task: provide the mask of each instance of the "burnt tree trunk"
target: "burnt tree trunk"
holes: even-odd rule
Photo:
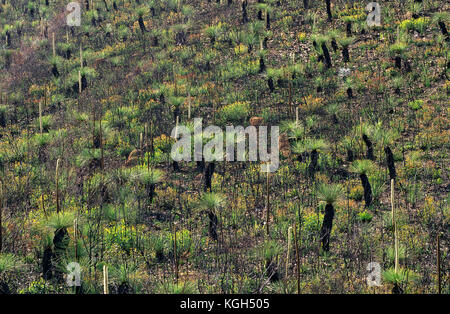
[[[338,46],[335,39],[333,38],[331,42],[331,45],[334,52],[336,52],[338,50]]]
[[[395,283],[393,288],[392,291],[393,294],[403,294],[403,289],[396,283]]]
[[[317,150],[313,149],[311,153],[311,161],[309,167],[309,171],[310,175],[313,175],[315,173],[317,166],[318,157],[318,153]]]
[[[242,19],[244,24],[248,22],[247,5],[247,0],[245,0],[242,4]]]
[[[52,259],[53,253],[51,248],[49,247],[47,247],[44,251],[42,261],[42,269],[43,279],[48,280],[52,279]]]
[[[141,17],[139,17],[138,22],[139,22],[139,26],[142,33],[144,33],[146,31],[144,21],[143,23],[143,18]]]
[[[372,201],[372,195],[371,186],[369,182],[368,178],[366,174],[360,174],[360,178],[363,186],[364,192],[365,207],[369,207],[371,205]]]
[[[127,282],[123,282],[119,285],[118,290],[118,294],[128,294],[132,293],[132,290],[130,286]]]
[[[397,69],[401,69],[401,65],[402,61],[400,56],[396,56],[395,59],[395,66]]]
[[[267,259],[265,264],[266,272],[269,277],[271,282],[275,282],[279,280],[280,278],[277,267],[276,263],[272,262],[272,260],[268,259]]]
[[[60,263],[63,256],[68,246],[69,240],[69,235],[67,229],[68,228],[63,227],[58,229],[57,229],[54,234],[53,242],[54,248],[54,253],[52,257],[56,264]],[[63,273],[59,270],[55,269],[55,275],[60,281],[62,278]]]
[[[351,37],[352,33],[352,24],[351,22],[347,22],[346,27],[347,37]]]
[[[217,233],[217,229],[218,221],[217,216],[213,211],[209,211],[208,213],[209,219],[209,234],[212,240],[217,241],[218,237]]]
[[[343,60],[345,63],[349,62],[349,52],[348,47],[343,47],[342,53],[343,59]]]
[[[331,68],[332,64],[331,62],[331,58],[327,47],[325,42],[324,41],[321,45],[323,52],[323,53],[325,60],[325,65],[327,69]]]
[[[260,57],[259,64],[259,73],[261,73],[265,71],[266,67],[264,62],[264,58],[262,57]]]
[[[349,99],[353,98],[353,92],[352,88],[348,88],[347,91],[347,95]]]
[[[366,134],[363,134],[363,139],[367,147],[367,159],[372,160],[374,160],[373,145],[369,138],[368,138]]]
[[[303,0],[304,8],[304,9],[308,9],[309,7],[309,5],[308,0]]]
[[[52,73],[56,78],[60,76],[58,75],[60,75],[56,65],[53,65],[52,68]]]
[[[154,184],[148,184],[147,187],[147,195],[149,199],[149,203],[151,204],[155,195],[155,191],[156,185]]]
[[[268,86],[270,90],[270,93],[273,93],[274,89],[274,83],[272,78],[269,78],[267,82],[268,82]]]
[[[205,173],[205,184],[204,189],[205,193],[209,188],[209,191],[211,191],[211,182],[215,167],[215,163],[214,162],[210,162],[206,168]]]
[[[332,21],[331,3],[331,0],[325,0],[326,4],[326,8],[328,19],[328,21]]]
[[[442,33],[444,36],[448,36],[448,32],[446,28],[445,23],[441,21],[439,21],[438,24],[440,28]]]
[[[197,166],[197,171],[201,172],[202,173],[204,172],[205,168],[205,162],[203,157],[202,156],[202,160],[196,162]]]
[[[384,150],[385,150],[386,156],[387,168],[388,166],[390,178],[391,180],[396,178],[396,172],[393,154],[389,146],[386,146]]]
[[[353,152],[351,149],[347,149],[347,160],[348,162],[352,162],[354,161],[354,157]]]
[[[331,233],[334,215],[334,208],[332,204],[327,204],[325,208],[325,213],[322,225],[320,237],[322,245],[322,249],[326,252],[330,251],[329,250],[330,235]]]

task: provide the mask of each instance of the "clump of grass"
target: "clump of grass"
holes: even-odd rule
[[[7,253],[3,253],[5,254],[0,254],[0,276],[3,274],[11,271],[18,267],[20,262],[19,258],[17,257],[13,254]]]
[[[343,193],[343,189],[341,185],[337,184],[325,184],[323,183],[318,186],[317,192],[318,194],[318,198],[322,201],[326,202],[328,204],[333,204],[341,197]]]
[[[67,228],[73,225],[75,214],[74,212],[65,211],[58,213],[54,213],[50,216],[48,218],[45,224],[48,227],[52,228],[56,230],[64,228]]]

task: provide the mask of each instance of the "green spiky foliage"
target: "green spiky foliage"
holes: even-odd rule
[[[204,193],[201,198],[198,204],[200,209],[202,209],[206,211],[208,215],[209,219],[209,236],[214,240],[218,239],[217,231],[218,221],[217,214],[220,209],[225,205],[225,198],[220,194],[211,192],[209,193]]]
[[[332,205],[343,195],[343,189],[341,185],[339,184],[329,184],[321,183],[318,187],[317,189],[318,197],[320,200]]]
[[[209,193],[204,193],[201,198],[199,202],[199,208],[204,209],[202,210],[207,210],[211,211],[216,212],[221,209],[224,205],[225,203],[225,199],[223,195],[217,193],[211,192]]]
[[[20,262],[19,258],[17,257],[13,254],[7,253],[3,253],[5,254],[0,254],[0,280],[2,276],[8,272],[12,271],[18,267]]]
[[[64,211],[59,213],[54,213],[50,216],[48,218],[45,224],[48,227],[57,230],[63,228],[67,228],[73,225],[75,214],[72,212],[68,211]]]
[[[361,175],[362,174],[366,175],[374,169],[374,163],[370,160],[365,159],[363,160],[356,160],[352,163],[350,167],[350,171]]]
[[[331,234],[335,212],[334,205],[337,200],[342,196],[343,192],[342,186],[338,184],[327,184],[322,183],[318,187],[317,191],[319,199],[326,203],[324,216],[321,229],[320,235],[320,239],[322,248],[325,252],[329,252],[329,246],[330,242]]]
[[[364,189],[364,192],[365,206],[368,207],[371,205],[372,201],[372,188],[368,178],[367,173],[371,172],[374,168],[374,165],[372,161],[368,160],[364,159],[366,160],[357,160],[352,163],[350,167],[350,171],[356,173],[360,174],[361,183]]]
[[[404,292],[402,286],[406,284],[406,283],[410,283],[418,280],[419,276],[414,272],[410,270],[404,268],[400,268],[396,271],[393,267],[382,272],[382,278],[387,282],[393,284],[392,292],[395,294],[401,294]]]
[[[147,169],[147,167],[136,167],[130,170],[131,177],[130,177],[132,181],[146,185],[148,184],[151,185],[159,183],[163,180],[164,176],[164,172],[158,169]]]

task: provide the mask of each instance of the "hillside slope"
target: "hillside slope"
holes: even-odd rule
[[[101,293],[103,264],[110,269],[110,293],[297,293],[421,293],[449,292],[448,230],[449,226],[449,121],[450,63],[448,26],[450,17],[447,1],[378,1],[381,8],[381,26],[368,27],[366,7],[369,1],[348,1],[126,0],[81,1],[81,25],[69,27],[66,22],[66,0],[1,0],[0,5],[0,93],[0,291],[15,293],[72,293],[63,277],[69,262],[81,264],[81,293]],[[169,138],[176,122],[194,129],[193,118],[203,118],[203,126],[250,125],[251,117],[260,117],[263,125],[280,127],[280,168],[269,176],[260,172],[260,162],[172,162],[170,155],[173,139]],[[381,264],[381,287],[368,287],[366,280],[370,261]],[[436,265],[438,237],[440,241],[440,276]]]

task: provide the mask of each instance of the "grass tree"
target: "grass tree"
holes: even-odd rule
[[[372,201],[372,189],[370,183],[368,179],[367,173],[371,171],[372,170],[374,166],[372,161],[370,160],[365,159],[363,160],[357,160],[352,163],[350,167],[350,171],[359,174],[364,191],[364,194],[365,206],[368,207],[371,205]]]
[[[326,203],[325,208],[325,214],[324,216],[320,234],[320,240],[322,245],[322,249],[328,253],[329,249],[330,238],[335,212],[334,206],[336,201],[340,198],[343,193],[342,186],[337,184],[325,184],[323,183],[318,186],[318,196],[320,200]]]
[[[204,193],[201,198],[199,202],[199,208],[203,210],[208,214],[209,220],[209,235],[214,241],[218,240],[218,236],[217,232],[218,222],[217,214],[219,210],[224,207],[225,202],[225,198],[221,195],[216,193],[208,192],[210,193]]]
[[[52,261],[52,266],[56,266],[61,264],[69,244],[70,239],[69,234],[67,230],[73,224],[74,220],[74,212],[61,212],[52,214],[46,221],[46,226],[54,230],[53,241],[53,254],[50,254]],[[60,271],[60,267],[55,267],[55,274],[60,280],[63,272]],[[50,246],[51,245],[46,245],[46,251]],[[44,272],[44,276],[46,275]]]
[[[146,196],[148,197],[149,204],[151,204],[155,195],[155,190],[158,183],[162,182],[164,175],[162,171],[158,169],[153,169],[145,167],[138,167],[131,170],[131,178],[137,183],[142,184],[145,188],[146,192]]]
[[[281,254],[283,250],[281,246],[277,242],[273,240],[267,240],[262,246],[260,254],[263,255],[265,263],[265,272],[270,281],[274,282],[279,280],[280,276],[277,263],[279,255]]]
[[[373,135],[376,141],[383,147],[386,157],[386,165],[389,171],[389,175],[391,180],[396,178],[396,172],[394,156],[392,151],[390,147],[398,136],[396,132],[391,130],[385,130],[381,128],[381,124],[377,124],[376,128]]]
[[[206,28],[205,31],[206,35],[209,37],[211,45],[212,43],[213,45],[222,33],[221,25],[219,24],[217,25],[212,25]]]
[[[20,263],[18,258],[14,255],[9,253],[4,253],[6,254],[0,254],[0,294],[9,294],[11,293],[7,280],[7,275],[11,273],[16,270],[19,266]]]
[[[315,139],[307,138],[302,141],[298,141],[293,144],[292,152],[298,156],[297,160],[301,162],[305,153],[309,154],[310,158],[310,162],[308,168],[308,173],[313,176],[316,171],[318,164],[319,153],[324,152],[328,149],[329,145],[322,139]]]
[[[146,9],[143,7],[139,8],[138,8],[136,12],[138,16],[138,21],[141,32],[144,33],[146,32],[145,23],[144,25],[143,17],[146,13]]]
[[[399,41],[393,44],[389,47],[389,51],[392,57],[394,58],[395,62],[395,66],[397,69],[401,69],[402,63],[402,61],[404,57],[404,53],[407,47],[407,44]]]
[[[392,292],[394,294],[403,294],[404,292],[403,286],[408,283],[414,281],[418,279],[418,275],[415,273],[407,269],[402,269],[402,268],[395,270],[397,269],[390,268],[382,273],[382,276],[385,281],[393,285]]]
[[[328,49],[326,43],[329,39],[329,37],[321,34],[316,34],[312,36],[312,43],[314,48],[318,54],[318,61],[320,62],[324,62],[326,68],[328,69],[332,66],[330,54]]]
[[[354,42],[354,38],[352,37],[344,37],[339,39],[338,40],[338,41],[342,48],[342,53],[343,61],[346,63],[350,61],[349,52],[349,46]]]
[[[325,0],[326,7],[327,17],[328,21],[332,21],[331,3],[331,0]]]
[[[446,22],[447,24],[450,20],[450,13],[446,12],[437,12],[433,17],[433,21],[438,24],[439,27],[443,36],[445,36],[448,38],[449,35],[446,26]]]
[[[357,21],[355,17],[353,16],[343,16],[342,19],[346,24],[346,33],[348,37],[352,36],[352,23],[353,23]]]

